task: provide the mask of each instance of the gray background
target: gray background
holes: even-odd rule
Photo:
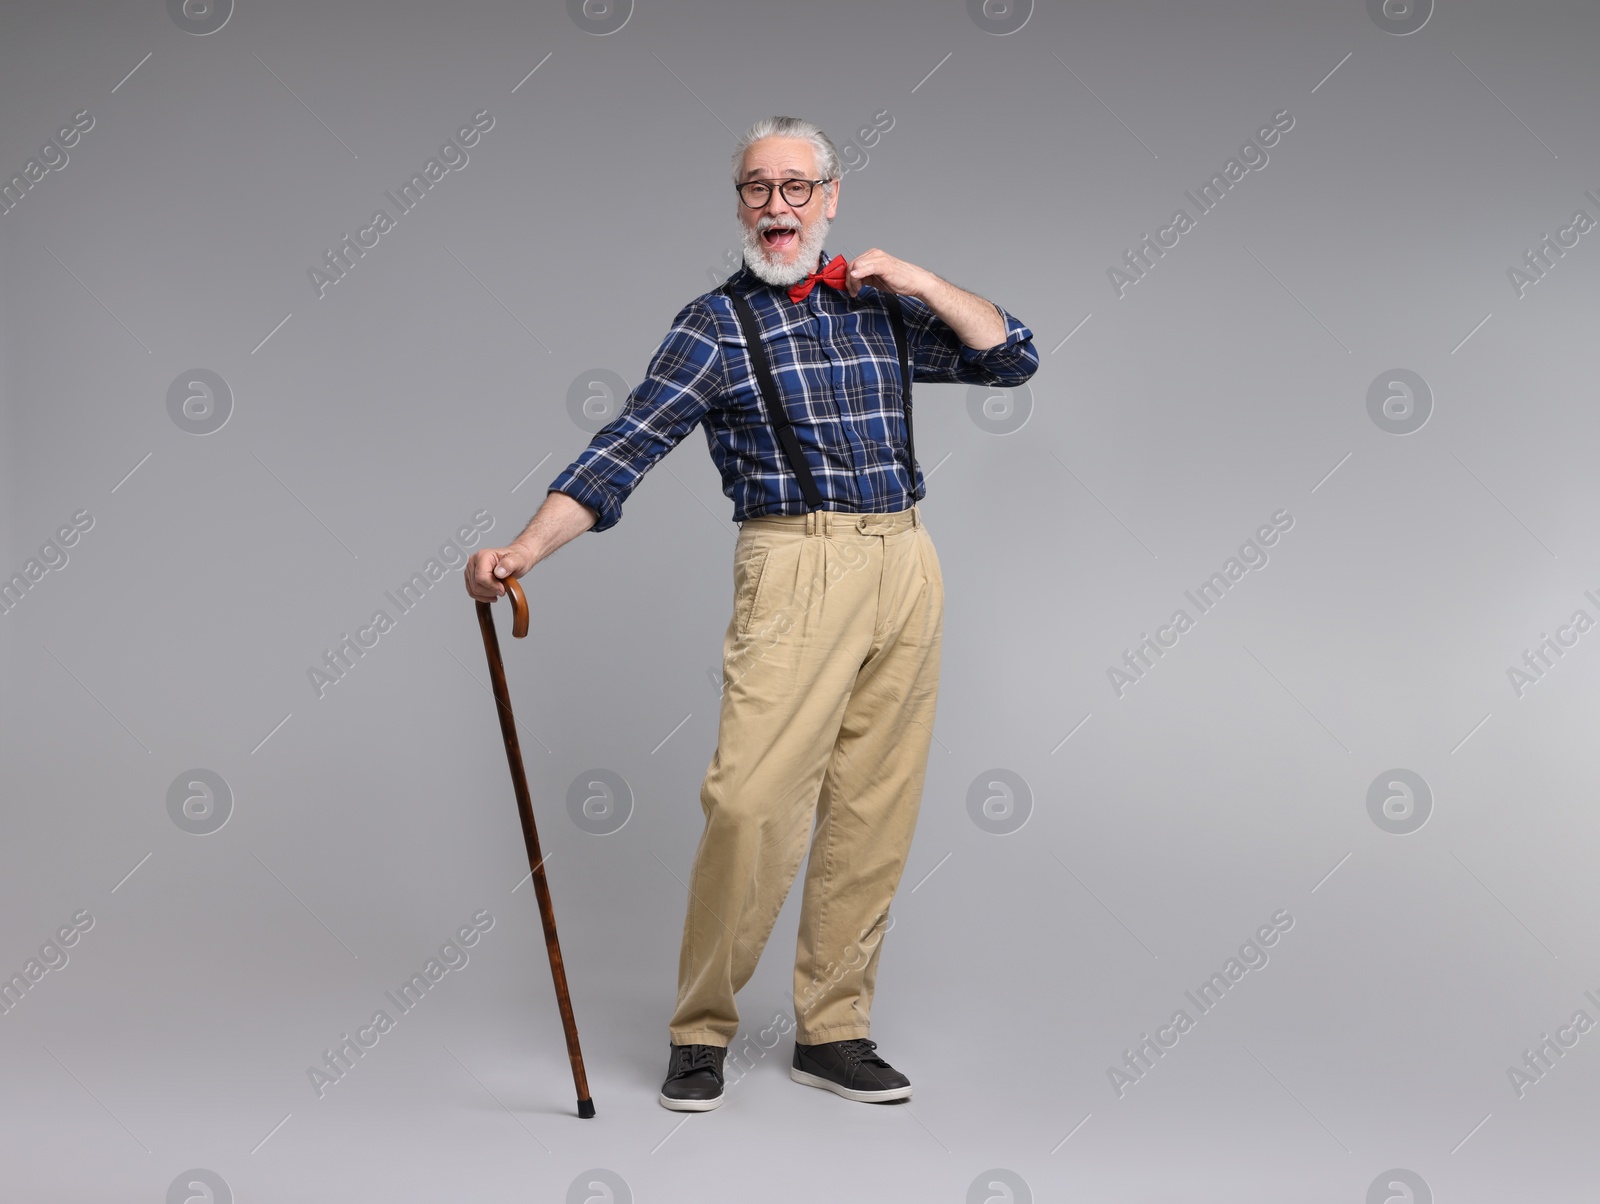
[[[1600,11],[1585,3],[1443,2],[1417,33],[1356,1],[1039,5],[1019,31],[958,1],[789,5],[641,0],[620,30],[594,33],[561,5],[243,3],[216,32],[145,3],[6,6],[0,53],[0,175],[10,178],[84,108],[94,128],[0,220],[4,289],[3,574],[14,574],[81,509],[94,525],[0,620],[0,765],[4,768],[0,972],[14,975],[80,910],[95,923],[0,1023],[7,1195],[34,1200],[187,1200],[206,1169],[214,1200],[870,1200],[1319,1201],[1592,1199],[1598,1030],[1518,1095],[1506,1071],[1600,993],[1593,763],[1600,632],[1587,635],[1519,698],[1505,671],[1599,592],[1592,373],[1600,231],[1590,232],[1519,298],[1506,271],[1600,192],[1595,77]],[[996,300],[1033,327],[1042,365],[1026,392],[920,386],[917,437],[948,594],[942,700],[920,825],[883,954],[873,1036],[917,1087],[908,1106],[867,1108],[788,1081],[789,1039],[757,1058],[718,1112],[682,1118],[657,1106],[701,780],[714,746],[734,525],[698,429],[642,483],[615,531],[583,537],[529,575],[533,637],[504,643],[598,1117],[578,1121],[473,610],[454,571],[403,617],[385,598],[480,509],[509,541],[588,438],[566,403],[603,369],[634,385],[677,308],[727,273],[737,238],[727,164],[734,134],[769,112],[809,116],[843,144],[886,109],[894,121],[845,177],[830,251],[883,248]],[[483,908],[496,920],[461,965],[319,1099],[306,1071]],[[1120,698],[1106,672],[1280,508],[1296,521],[1255,569]],[[494,127],[320,300],[306,273],[483,108]],[[1106,272],[1283,109],[1294,127],[1121,298]],[[796,894],[740,1002],[749,1036],[788,1015]],[[1295,924],[1208,1016],[1184,999],[1279,910]],[[229,421],[202,437],[168,415],[168,386],[203,367],[232,391]],[[1399,436],[1369,416],[1368,387],[1402,367],[1428,382],[1429,421]],[[232,793],[227,824],[200,836],[170,817],[168,788],[204,767]],[[1428,783],[1433,812],[1409,835],[1375,823],[1366,798],[1398,768]],[[621,776],[628,822],[609,835],[583,830],[565,800],[599,768]],[[319,698],[306,671],[382,607],[395,627]],[[1106,1072],[1183,1006],[1195,1027],[1120,1096]],[[968,804],[1014,774],[1016,832],[988,831]],[[1028,419],[1005,435],[982,417],[984,402]]]

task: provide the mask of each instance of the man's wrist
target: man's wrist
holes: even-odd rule
[[[938,304],[940,290],[953,287],[941,277],[926,269],[921,269],[924,279],[918,287],[911,291],[911,296],[936,310],[942,307]]]
[[[543,551],[537,540],[526,535],[521,535],[511,542],[510,547],[521,553],[527,558],[530,567],[542,559]]]

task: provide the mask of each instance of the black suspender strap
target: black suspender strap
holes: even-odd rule
[[[888,307],[898,353],[906,438],[908,489],[914,503],[916,498],[916,465],[912,429],[912,374],[909,359],[909,343],[900,296],[891,292],[884,292],[884,297]]]
[[[777,439],[796,477],[808,511],[822,509],[823,500],[806,462],[772,374],[756,318],[746,299],[725,285],[722,290],[730,299],[743,331],[758,384],[775,428]]]
[[[725,284],[718,290],[729,297],[743,332],[759,389],[773,422],[778,442],[797,480],[808,511],[822,509],[823,500],[807,464],[773,376],[756,318],[746,298]],[[916,473],[912,429],[911,388],[912,379],[907,332],[900,296],[884,291],[898,354],[901,392],[906,430],[906,455],[911,497],[916,498]]]

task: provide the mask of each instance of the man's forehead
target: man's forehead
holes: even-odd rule
[[[810,143],[803,140],[775,139],[762,139],[751,145],[743,156],[744,167],[740,178],[746,180],[762,177],[782,177],[811,178],[815,168],[815,152]]]
[[[811,178],[808,171],[791,167],[774,173],[764,168],[750,168],[743,173],[741,178],[747,181],[762,178],[786,178],[807,179]]]

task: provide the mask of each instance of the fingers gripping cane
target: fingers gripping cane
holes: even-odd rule
[[[516,797],[560,1013],[577,1095],[578,1115],[583,1118],[592,1118],[596,1112],[589,1091],[554,919],[553,908],[545,873],[497,636],[490,603],[476,601],[477,614],[484,642],[500,723]],[[528,634],[529,612],[524,592],[514,576],[502,580],[514,608],[513,636],[520,639]]]

